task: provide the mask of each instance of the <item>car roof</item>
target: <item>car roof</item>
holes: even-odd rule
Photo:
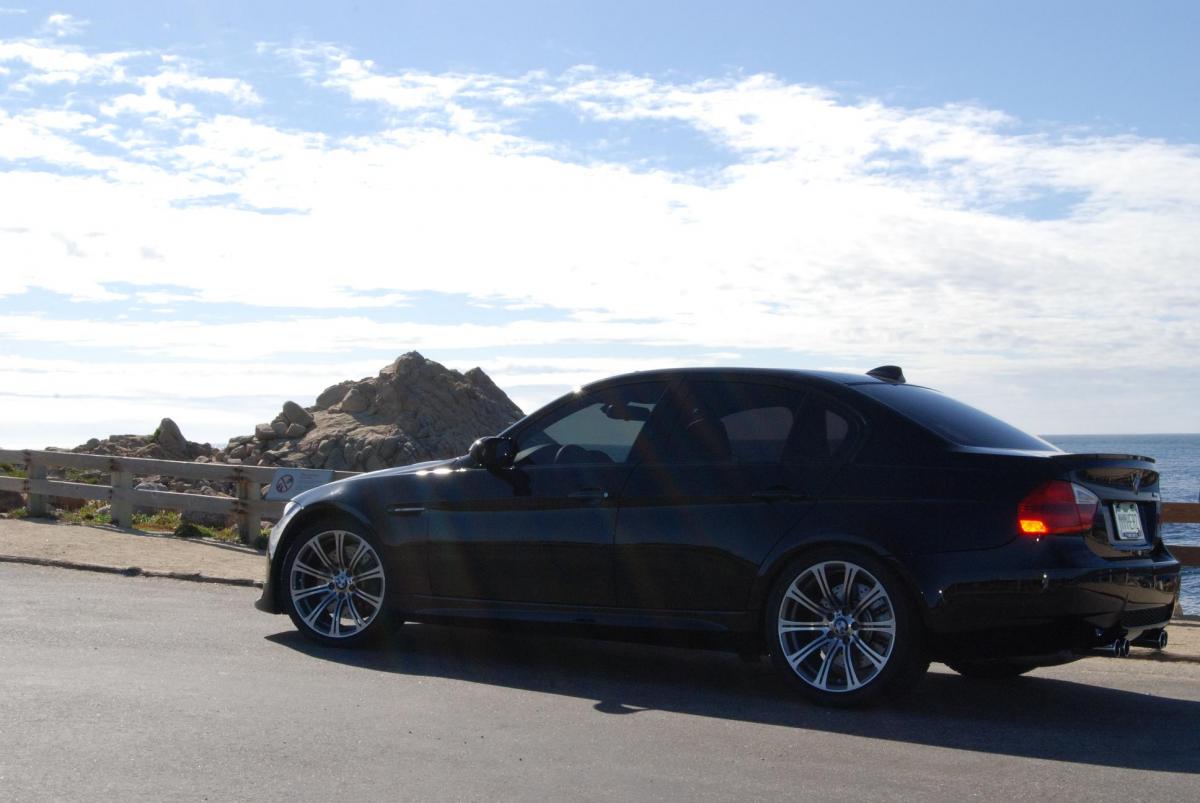
[[[728,381],[739,380],[767,379],[843,385],[878,384],[890,384],[873,376],[843,372],[812,370],[744,367],[682,367],[667,369],[655,369],[628,373],[610,377],[585,385],[583,389],[588,390],[635,381],[652,381],[671,380],[682,377],[693,379],[724,380]]]

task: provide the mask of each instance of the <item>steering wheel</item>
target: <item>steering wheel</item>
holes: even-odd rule
[[[563,445],[557,452],[554,461],[555,464],[573,464],[589,462],[589,454],[587,450],[580,446],[572,444]]]

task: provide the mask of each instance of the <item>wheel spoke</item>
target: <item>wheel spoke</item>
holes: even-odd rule
[[[888,659],[879,653],[858,636],[856,636],[851,640],[851,644],[858,648],[863,655],[875,668],[876,672],[882,669]]]
[[[293,565],[293,572],[297,572],[308,575],[327,583],[331,581],[332,577],[329,573],[323,572],[304,563],[297,559]]]
[[[382,566],[377,566],[360,575],[354,576],[354,583],[359,584],[384,577],[384,574]]]
[[[805,660],[814,653],[823,647],[835,641],[827,636],[815,638],[802,648],[794,653],[785,657],[794,670]]]
[[[824,620],[828,618],[828,613],[817,604],[810,599],[793,584],[784,597],[806,608],[810,611]]]
[[[362,598],[377,609],[382,605],[382,597],[373,595],[366,592],[359,588],[355,588],[353,592],[354,595]]]
[[[867,631],[889,633],[894,633],[895,629],[895,622],[892,618],[887,620],[871,621],[862,621],[858,622],[858,629],[861,631]]]
[[[293,600],[298,601],[306,599],[322,593],[329,593],[330,591],[327,585],[317,585],[305,589],[295,590],[292,593]]]
[[[307,549],[316,554],[321,563],[331,574],[335,572],[336,567],[332,565],[327,554],[325,552],[320,540],[322,536],[318,536],[309,542]]]
[[[813,573],[822,597],[822,601],[832,608],[837,608],[836,599],[829,584],[825,569],[828,563],[823,563],[813,567]]]
[[[845,564],[845,572],[842,585],[842,600],[844,606],[850,606],[851,602],[854,580],[859,571],[859,567],[853,564]]]
[[[804,622],[780,619],[778,623],[778,629],[780,634],[791,632],[826,632],[828,629],[828,625],[822,622]]]
[[[846,687],[847,690],[852,690],[862,685],[854,666],[853,654],[850,650],[848,645],[843,645],[842,650],[845,671]]]
[[[834,663],[835,657],[843,647],[841,642],[833,641],[830,649],[826,652],[820,668],[814,680],[814,684],[820,688],[826,688],[829,683],[829,675]]]
[[[342,609],[344,605],[344,598],[339,596],[336,600],[332,614],[330,635],[337,637],[341,637],[341,619]]]
[[[360,540],[358,543],[358,547],[348,564],[347,569],[349,572],[353,573],[361,557],[367,552],[368,548],[366,543]]]
[[[357,629],[361,629],[366,626],[366,622],[359,612],[356,605],[355,605],[353,596],[349,596],[346,601],[348,609],[355,623]]]
[[[344,568],[345,563],[343,553],[345,532],[341,531],[334,531],[334,563],[339,568]]]
[[[323,610],[328,606],[329,602],[336,598],[336,593],[328,590],[326,595],[309,613],[303,620],[308,626],[313,627],[316,619]]]
[[[882,598],[886,598],[886,593],[881,584],[876,581],[875,584],[867,594],[863,596],[852,611],[852,615],[856,617],[860,616],[862,612],[866,610],[877,601]]]

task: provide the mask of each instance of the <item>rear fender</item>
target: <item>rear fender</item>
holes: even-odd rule
[[[923,622],[927,619],[929,602],[924,595],[916,578],[891,552],[878,542],[853,534],[839,533],[812,534],[776,548],[760,568],[751,593],[749,609],[758,613],[758,621],[762,621],[762,613],[770,593],[781,572],[792,562],[812,550],[825,547],[844,547],[865,552],[883,561],[900,577],[913,601],[918,605]]]

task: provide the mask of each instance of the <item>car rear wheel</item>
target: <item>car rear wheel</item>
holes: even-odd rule
[[[883,695],[893,696],[913,686],[925,672],[929,663],[923,649],[919,618],[902,583],[891,569],[869,554],[834,548],[811,552],[786,568],[776,583],[769,602],[767,624],[772,661],[789,683],[810,699],[822,705],[846,707],[868,704]]]
[[[348,647],[363,644],[377,637],[384,628],[387,573],[379,551],[366,534],[344,524],[324,523],[308,529],[290,546],[282,570],[287,611],[301,633],[322,644]]]

